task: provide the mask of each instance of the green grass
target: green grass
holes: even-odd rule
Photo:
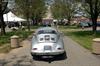
[[[78,29],[78,27],[76,26],[60,26],[60,29]]]
[[[99,38],[100,36],[100,32],[96,32],[98,33],[94,36],[92,32],[93,31],[86,31],[80,30],[75,28],[77,30],[72,31],[74,30],[70,31],[70,30],[74,28],[70,28],[71,27],[67,28],[59,28],[64,32],[64,34],[68,36],[81,45],[86,48],[90,50],[92,50],[92,45],[93,41],[91,41],[95,38]],[[65,30],[66,30],[67,31],[65,31]],[[79,30],[79,31],[78,32],[78,30]],[[64,30],[64,31],[63,31],[63,30]]]
[[[33,33],[33,31],[23,31],[19,30],[17,31],[7,32],[6,35],[4,35],[0,36],[0,53],[5,53],[10,51],[11,49],[10,44],[10,40],[11,36],[15,35],[19,36],[21,40],[23,40],[27,38],[27,37]]]
[[[6,35],[4,35],[0,36],[0,46],[1,46],[7,43],[10,43],[10,37],[14,35],[16,35],[20,37],[21,39],[25,39],[26,38],[33,33],[30,31],[31,32],[27,31],[14,31],[12,32],[7,32]]]

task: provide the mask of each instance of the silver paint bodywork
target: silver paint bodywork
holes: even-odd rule
[[[65,52],[64,48],[63,37],[59,31],[57,31],[57,29],[50,27],[44,27],[37,29],[35,33],[35,34],[32,39],[31,52],[32,55],[56,55],[63,54]]]

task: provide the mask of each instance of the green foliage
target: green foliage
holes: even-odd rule
[[[25,31],[16,31],[12,32],[7,32],[6,35],[4,35],[0,36],[0,45],[3,45],[10,42],[10,37],[14,35],[18,35],[21,39],[25,39],[26,38],[30,35],[31,35],[32,32],[30,31],[31,32],[27,31],[29,32]]]
[[[97,27],[97,21],[98,17],[100,14],[100,0],[84,0],[84,2],[80,1],[81,5],[82,3],[83,12],[85,12],[86,16],[90,18],[91,18],[91,20],[93,24],[93,30],[94,34],[95,34]]]
[[[64,5],[63,1],[59,0],[55,0],[54,4],[51,6],[51,10],[54,18],[59,19],[64,18],[64,9],[65,5]]]
[[[0,53],[6,53],[10,51],[11,49],[9,42],[10,44],[10,40],[11,36],[15,35],[19,36],[21,40],[23,40],[27,38],[27,37],[33,33],[33,31],[28,32],[30,31],[14,31],[12,32],[7,32],[6,35],[4,35],[0,36]]]
[[[41,17],[41,19],[44,15],[46,11],[46,9],[45,4],[43,0],[34,0],[34,3],[33,1],[34,4],[32,4],[33,9],[32,10],[32,15],[31,13],[32,17],[30,18],[37,18]]]
[[[27,11],[29,14],[29,18],[32,19],[38,17],[43,17],[44,14],[46,10],[45,3],[43,0],[29,0],[31,1],[27,0],[18,0],[14,1],[16,2],[16,11],[20,14],[22,14],[26,19],[27,17]]]
[[[100,0],[75,0],[82,5],[80,8],[81,8],[81,10],[85,14],[85,17],[91,18],[91,15],[93,15],[95,17],[95,14],[97,13],[97,15],[100,14]],[[95,12],[97,12],[95,13]]]
[[[64,8],[66,18],[69,20],[71,20],[74,16],[75,12],[77,8],[77,3],[66,3],[65,8],[64,6],[65,10]]]
[[[54,18],[59,19],[65,18],[69,20],[68,21],[69,23],[72,18],[74,16],[77,5],[76,2],[72,1],[72,3],[70,0],[70,2],[66,0],[55,0],[55,1],[52,6],[51,9],[52,13]]]

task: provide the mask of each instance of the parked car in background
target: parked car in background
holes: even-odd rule
[[[19,27],[20,26],[18,22],[9,22],[8,25],[9,28],[15,27]]]
[[[93,25],[91,21],[89,21],[87,22],[89,27],[93,27],[91,26]]]
[[[77,25],[80,27],[92,27],[93,25],[92,21],[87,21],[89,22],[81,22]],[[97,22],[97,27],[100,27],[100,22]]]
[[[97,22],[97,26],[100,26],[100,22]]]
[[[80,22],[79,25],[79,27],[89,27],[88,23],[86,22]]]
[[[46,56],[50,55],[51,56],[60,55],[64,55],[65,51],[64,48],[63,37],[60,32],[58,32],[55,28],[49,27],[44,27],[37,29],[34,36],[33,35],[32,42],[31,54],[33,57],[38,56]]]

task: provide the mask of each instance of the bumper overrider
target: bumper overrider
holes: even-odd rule
[[[54,51],[48,52],[31,52],[31,55],[59,55],[64,53],[66,51],[63,50],[59,50],[61,51],[52,52]]]

